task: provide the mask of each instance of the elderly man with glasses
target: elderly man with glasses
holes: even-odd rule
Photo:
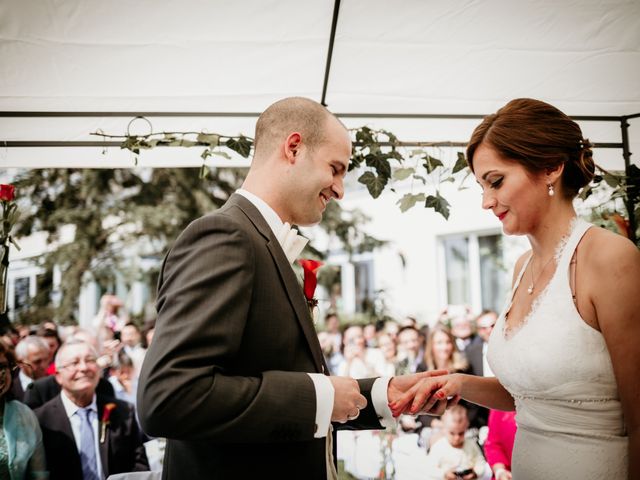
[[[55,356],[56,378],[61,387],[61,393],[36,410],[43,434],[45,451],[51,480],[101,480],[112,474],[148,470],[148,463],[132,404],[95,393],[100,376],[96,351],[89,343],[78,341],[71,341],[62,345]]]

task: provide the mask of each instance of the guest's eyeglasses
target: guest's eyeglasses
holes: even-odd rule
[[[3,362],[1,363],[0,364],[0,375],[6,375],[7,371],[13,372],[18,368],[16,365],[12,365],[8,363],[4,362]]]
[[[93,366],[97,365],[97,357],[88,357],[83,359],[76,359],[64,365],[56,365],[57,370],[68,369],[73,370],[77,370],[80,366],[82,362],[87,366]]]

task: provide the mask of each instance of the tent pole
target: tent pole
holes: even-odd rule
[[[628,130],[629,126],[628,119],[638,117],[640,114],[634,114],[636,115],[625,116],[621,117],[620,121],[622,140],[622,146],[625,169],[625,173],[627,180],[632,178],[631,166],[631,162],[630,158],[632,153],[630,152]],[[634,244],[637,242],[636,234],[637,224],[634,207],[638,200],[635,193],[640,186],[634,186],[631,196],[628,188],[625,203],[627,209],[629,222],[629,235]]]
[[[326,98],[327,91],[330,69],[331,63],[336,30],[337,26],[340,4],[340,0],[335,0],[334,6],[332,23],[326,64],[324,78],[321,101],[320,102],[323,106],[327,107]]]

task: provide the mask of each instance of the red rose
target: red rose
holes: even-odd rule
[[[116,408],[116,404],[114,403],[107,403],[104,407],[102,419],[102,422],[108,424],[112,410]]]
[[[2,201],[9,202],[14,200],[15,196],[15,189],[14,185],[0,184],[0,201]]]
[[[302,259],[297,262],[303,267],[304,275],[304,280],[303,291],[308,303],[311,302],[315,305],[314,295],[317,284],[317,271],[323,264],[323,262],[310,259]]]
[[[105,404],[101,421],[101,429],[100,442],[104,444],[106,437],[106,427],[109,425],[111,412],[116,408],[116,403],[108,403]]]

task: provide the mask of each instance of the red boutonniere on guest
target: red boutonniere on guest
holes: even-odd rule
[[[107,427],[110,423],[110,417],[112,412],[116,407],[116,403],[108,403],[105,404],[101,421],[101,429],[100,442],[104,444],[106,437],[106,431]]]
[[[323,262],[310,259],[301,259],[297,262],[303,267],[304,275],[303,290],[310,312],[313,312],[314,307],[318,306],[318,302],[314,295],[317,284],[317,271],[323,264]]]

